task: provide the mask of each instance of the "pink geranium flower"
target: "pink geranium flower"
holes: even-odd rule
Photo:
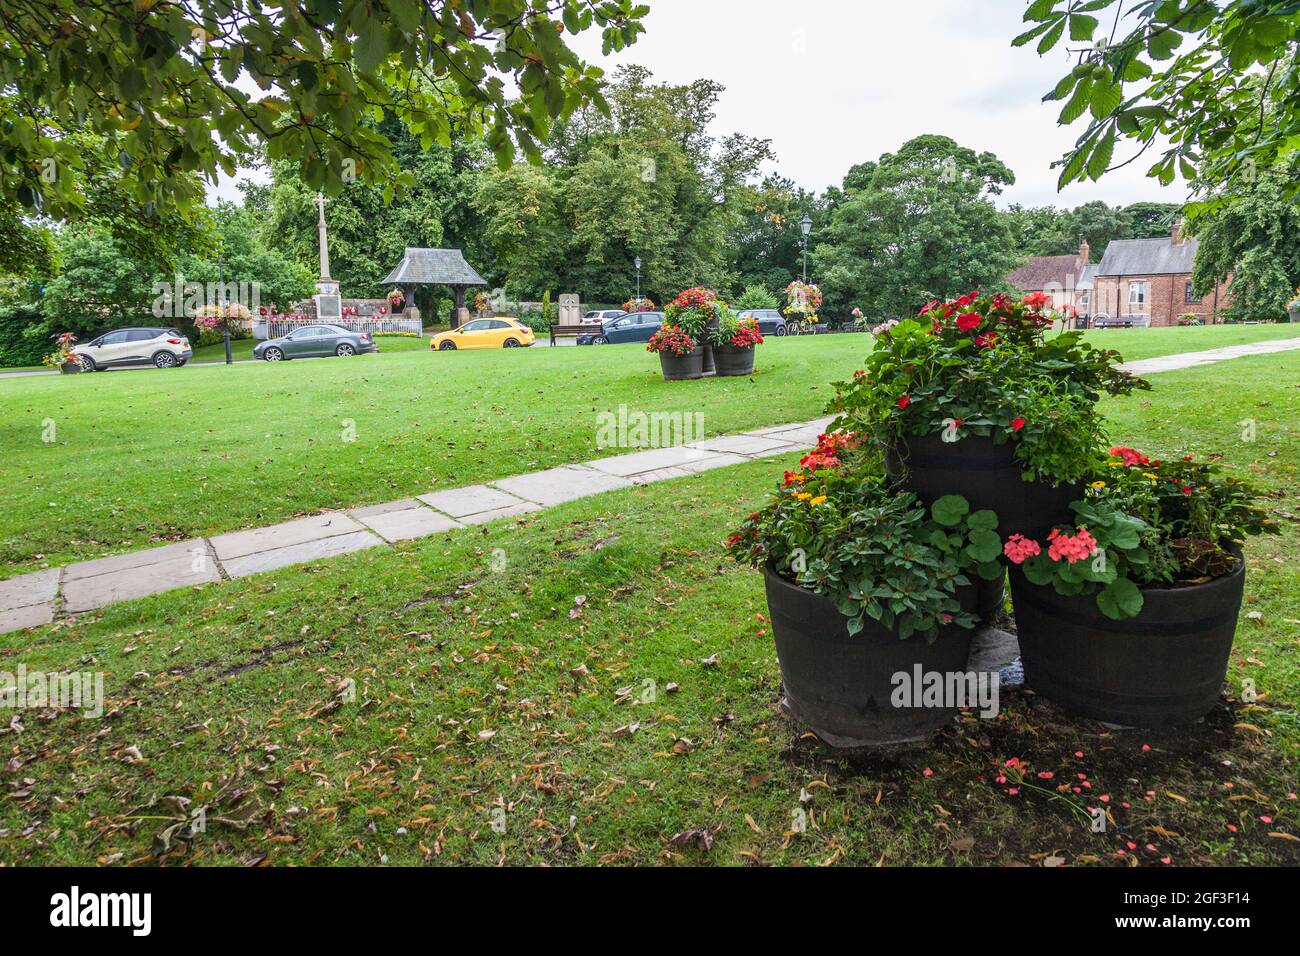
[[[1013,534],[1004,545],[1004,554],[1013,564],[1020,565],[1026,560],[1041,553],[1041,547],[1037,541],[1027,538],[1020,534]]]

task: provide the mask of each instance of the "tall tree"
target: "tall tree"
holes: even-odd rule
[[[1285,177],[1271,174],[1260,178],[1248,192],[1236,202],[1223,206],[1193,222],[1192,228],[1199,240],[1193,275],[1193,285],[1198,295],[1208,296],[1218,282],[1231,279],[1232,304],[1224,311],[1227,318],[1235,320],[1272,320],[1281,317],[1300,280],[1300,213],[1294,201],[1288,198],[1288,183]]]
[[[578,292],[592,302],[621,302],[634,293],[636,257],[642,259],[642,290],[658,300],[687,286],[705,284],[726,290],[735,283],[728,266],[726,240],[761,165],[771,157],[769,142],[743,136],[716,137],[710,128],[721,86],[705,79],[686,84],[655,84],[649,71],[636,66],[622,68],[604,92],[612,108],[607,116],[594,109],[584,110],[554,131],[542,177],[489,172],[480,192],[484,229],[493,239],[510,291],[517,296],[539,296],[547,289]],[[542,249],[530,248],[523,237],[526,224],[554,243]],[[529,201],[513,209],[508,198],[522,189]]]
[[[194,207],[204,195],[193,173],[214,182],[220,170],[230,175],[265,144],[269,159],[296,162],[310,188],[337,192],[353,173],[385,190],[386,198],[408,184],[384,137],[367,121],[386,109],[426,145],[447,144],[457,120],[481,132],[500,161],[509,163],[518,152],[536,158],[553,120],[600,99],[601,70],[584,63],[563,38],[598,27],[606,52],[635,41],[646,9],[630,0],[432,0],[309,0],[304,4],[266,4],[253,0],[5,0],[0,5],[0,198],[57,218],[75,214],[83,207],[88,159],[67,135],[84,128],[105,140],[94,158],[122,163],[136,207]]]
[[[845,314],[856,305],[871,318],[880,319],[912,314],[930,299],[998,286],[1016,260],[1010,227],[989,198],[1014,182],[1014,173],[991,152],[977,153],[942,135],[921,135],[907,142],[895,153],[882,156],[865,185],[845,189],[846,197],[832,210],[824,239],[814,249],[815,275],[823,289],[827,314]]]
[[[1017,46],[1036,41],[1040,56],[1057,46],[1068,32],[1076,64],[1046,97],[1063,104],[1058,121],[1065,126],[1083,120],[1086,126],[1061,162],[1060,185],[1100,177],[1114,168],[1134,161],[1150,149],[1164,147],[1149,173],[1167,185],[1180,173],[1217,206],[1247,192],[1258,174],[1287,162],[1300,135],[1300,76],[1295,68],[1295,45],[1300,36],[1300,6],[1292,0],[1141,0],[1031,0],[1023,18],[1036,24],[1012,41]],[[1137,152],[1115,163],[1116,149],[1122,142],[1134,145]],[[1284,187],[1288,197],[1300,190],[1300,182],[1292,179]]]

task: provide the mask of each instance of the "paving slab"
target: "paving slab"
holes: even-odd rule
[[[704,459],[709,456],[710,452],[701,448],[688,446],[672,446],[663,448],[652,449],[583,463],[583,467],[622,477],[631,477],[638,474],[679,466],[683,464]]]
[[[223,563],[230,559],[306,543],[365,530],[363,526],[345,514],[339,513],[329,513],[262,528],[220,535],[210,539],[217,556]]]
[[[740,455],[721,453],[714,453],[711,457],[679,466],[691,473],[697,473],[747,462],[754,459]]]
[[[719,452],[743,455],[754,455],[788,445],[788,442],[772,437],[749,435],[729,435],[694,443],[690,447],[707,451]]]
[[[427,507],[416,503],[415,507],[402,510],[387,511],[361,518],[361,522],[389,542],[418,539],[433,534],[463,527],[459,522]]]
[[[816,447],[819,437],[823,432],[817,429],[796,428],[779,432],[772,433],[766,437],[771,439],[793,443],[798,445],[802,448],[809,449]]]
[[[520,499],[483,484],[479,484],[460,488],[417,496],[419,500],[453,518],[461,518],[486,512],[513,507],[520,504]]]
[[[519,504],[463,517],[459,521],[466,526],[475,526],[489,523],[500,519],[519,516],[543,510],[541,506],[530,502],[520,502]]]
[[[793,453],[802,453],[808,450],[807,446],[801,443],[788,443],[759,452],[751,454],[749,457],[757,459],[772,457]]]
[[[49,568],[0,581],[0,611],[8,611],[52,602],[56,594],[59,577],[59,568]]]
[[[632,486],[632,482],[626,478],[575,466],[565,466],[496,481],[493,485],[517,497],[548,507],[607,491]]]
[[[204,561],[211,563],[206,542],[201,539],[191,539],[155,548],[76,563],[65,568],[64,579],[65,585],[71,581],[185,559],[198,563]]]
[[[669,467],[641,473],[631,476],[632,482],[637,485],[644,485],[666,480],[691,476],[693,473],[682,467]]]
[[[364,530],[308,541],[288,546],[255,553],[223,561],[224,568],[231,578],[239,578],[266,571],[326,558],[383,545],[383,540],[371,532]]]
[[[407,498],[371,506],[348,509],[347,514],[351,517],[359,520],[369,517],[423,507],[417,499]]]
[[[52,603],[27,606],[8,610],[0,611],[0,634],[49,624],[53,619],[53,607]]]
[[[164,561],[132,567],[126,567],[90,576],[65,579],[63,584],[64,610],[71,613],[78,613],[99,608],[114,603],[148,596],[171,590],[220,581],[220,576],[215,563],[204,551],[202,561],[197,561],[189,553]]]

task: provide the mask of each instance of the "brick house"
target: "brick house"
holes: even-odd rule
[[[1198,245],[1197,240],[1182,236],[1180,223],[1175,223],[1170,238],[1115,240],[1110,242],[1093,278],[1094,316],[1115,319],[1131,319],[1134,325],[1151,326],[1176,326],[1182,313],[1191,313],[1207,325],[1221,321],[1221,311],[1231,303],[1227,282],[1219,283],[1209,295],[1199,299],[1192,290],[1192,270]]]
[[[1088,242],[1084,239],[1076,255],[1032,257],[1007,276],[1007,282],[1025,294],[1040,292],[1049,295],[1057,308],[1073,307],[1081,315],[1091,314],[1094,266],[1090,264],[1090,251]]]

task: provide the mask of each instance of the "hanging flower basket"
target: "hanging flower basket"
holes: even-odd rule
[[[401,312],[405,307],[406,302],[404,294],[399,290],[393,290],[388,293],[387,300],[393,313]]]
[[[788,285],[786,289],[788,304],[783,313],[790,321],[802,326],[807,327],[817,324],[823,296],[817,285],[795,280]]]

